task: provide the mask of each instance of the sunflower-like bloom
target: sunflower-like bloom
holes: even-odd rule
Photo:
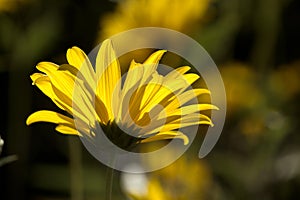
[[[190,33],[194,30],[198,28],[199,25],[203,24],[206,12],[209,6],[210,0],[188,0],[184,1],[178,0],[162,0],[158,1],[152,0],[123,0],[119,1],[115,12],[107,14],[101,20],[101,28],[100,32],[99,41],[102,41],[103,38],[107,38],[113,35],[133,28],[146,27],[160,27],[172,29],[181,32],[186,33]]]
[[[189,159],[185,156],[182,157],[167,167],[147,175],[143,174],[122,174],[122,179],[121,185],[126,195],[135,200],[188,200],[195,199],[199,200],[203,199],[207,199],[208,192],[211,186],[212,180],[212,175],[208,165],[203,160],[199,160]],[[166,154],[161,156],[165,158]]]
[[[66,56],[69,64],[58,65],[48,62],[41,62],[35,67],[43,73],[35,73],[31,75],[32,82],[59,107],[65,114],[44,110],[33,113],[27,119],[27,125],[37,122],[48,122],[58,124],[56,128],[59,133],[93,137],[97,136],[97,127],[101,129],[111,141],[123,148],[142,142],[149,142],[158,140],[178,138],[182,139],[186,145],[189,138],[177,129],[198,124],[205,124],[212,125],[211,118],[199,112],[203,110],[217,109],[217,107],[210,104],[202,104],[196,103],[187,105],[193,98],[203,94],[209,94],[208,89],[191,89],[190,85],[200,77],[195,73],[186,73],[191,67],[184,66],[170,72],[164,76],[157,73],[157,67],[160,59],[166,51],[162,50],[157,51],[150,55],[143,64],[137,63],[132,59],[128,72],[122,77],[119,63],[110,40],[105,40],[98,51],[93,65],[85,53],[77,47],[69,49]]]

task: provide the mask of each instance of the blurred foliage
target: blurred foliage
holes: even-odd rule
[[[17,156],[15,155],[10,155],[12,156],[3,157],[5,158],[0,158],[0,167],[4,165],[14,161],[17,160]],[[1,138],[0,136],[0,156],[2,151],[2,150],[4,143],[4,142]]]
[[[96,43],[108,36],[134,27],[155,26],[171,28],[187,34],[199,42],[209,53],[219,67],[226,88],[228,108],[226,123],[220,139],[213,151],[203,160],[199,160],[196,156],[202,141],[204,128],[200,127],[199,135],[192,145],[192,150],[186,153],[189,159],[182,158],[167,169],[146,175],[149,182],[147,194],[154,194],[151,199],[161,200],[161,195],[171,195],[171,199],[179,198],[177,187],[186,188],[186,195],[200,195],[193,199],[232,199],[295,199],[299,198],[300,177],[299,118],[300,80],[300,11],[300,2],[296,0],[226,0],[153,1],[147,0],[136,1],[132,0],[108,1],[91,0],[87,1],[75,0],[58,1],[48,0],[0,0],[0,76],[1,90],[0,133],[5,142],[1,157],[16,154],[19,159],[0,168],[0,199],[74,199],[100,199],[104,196],[105,180],[105,167],[97,161],[83,148],[78,138],[70,138],[54,133],[51,125],[35,125],[29,128],[25,124],[26,117],[33,111],[43,108],[56,109],[54,105],[35,88],[31,87],[29,76],[38,62],[44,60],[63,63],[65,50],[75,45],[80,47],[87,52],[93,48]],[[114,200],[127,198],[121,193],[118,176],[114,179]],[[181,187],[181,184],[189,184],[188,187]]]

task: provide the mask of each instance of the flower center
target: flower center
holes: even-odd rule
[[[101,127],[105,134],[108,139],[113,143],[119,147],[125,150],[131,150],[145,138],[143,138],[135,137],[131,135],[128,134],[121,129],[120,128],[115,122],[116,121],[111,121],[113,122],[108,122],[107,125],[102,125],[101,123]]]

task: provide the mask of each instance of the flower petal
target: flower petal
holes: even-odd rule
[[[186,81],[187,82],[189,86],[193,84],[196,80],[198,80],[200,76],[196,74],[192,73],[188,74],[184,74],[183,76]]]
[[[166,119],[164,124],[161,124],[157,123],[156,126],[152,126],[150,129],[148,128],[144,130],[145,132],[144,136],[145,135],[153,134],[157,132],[162,132],[169,131],[177,129],[195,125],[203,124],[207,125],[214,126],[211,120],[208,116],[201,114],[197,113],[193,113],[182,117],[180,116],[173,118]]]
[[[118,60],[113,49],[111,40],[105,40],[102,44],[96,58],[96,76],[98,79],[96,94],[99,98],[104,104],[107,110],[109,119],[113,119],[114,115],[113,110],[118,110],[120,98],[121,84],[120,86],[121,76],[121,72]],[[114,108],[111,107],[114,106]]]
[[[116,116],[116,120],[119,121],[127,119],[124,117],[129,115],[129,109],[128,111],[129,105],[129,99],[132,97],[130,92],[133,92],[137,89],[142,78],[141,74],[143,74],[144,70],[144,66],[138,63],[136,63],[133,59],[126,75],[126,79],[125,79],[123,87],[121,92],[120,103],[121,105]]]
[[[48,62],[42,62],[37,65],[37,69],[47,74],[49,78],[53,88],[54,92],[59,99],[67,105],[69,106],[68,110],[75,118],[79,118],[83,120],[88,124],[94,125],[97,120],[98,116],[97,115],[94,107],[93,100],[94,96],[92,91],[88,91],[84,86],[83,81],[78,79],[75,80],[74,76],[68,71],[63,70],[59,70],[59,68],[56,64]]]
[[[37,66],[36,65],[37,69],[43,72],[48,75],[50,79],[52,84],[61,91],[67,95],[67,96],[72,97],[74,84],[74,78],[69,75],[63,71],[58,71],[59,66],[56,65],[56,64],[48,62],[40,62]]]
[[[200,95],[205,94],[210,94],[210,91],[206,89],[197,89],[199,88],[195,89],[189,90],[179,95],[175,96],[175,98],[167,105],[165,109],[168,110],[174,110],[181,106],[182,106],[188,102],[196,98]]]
[[[30,76],[32,80],[34,85],[35,85],[47,96],[61,109],[66,111],[70,113],[71,115],[72,111],[72,107],[70,103],[70,99],[69,101],[65,101],[60,98],[56,95],[54,91],[49,77],[43,74],[39,73],[34,73],[34,74]]]
[[[60,125],[56,126],[55,130],[59,132],[64,134],[75,135],[82,136],[77,130],[71,127],[63,125]]]
[[[174,70],[173,70],[166,75],[165,78],[168,79],[175,79],[182,76],[184,74],[191,69],[189,66],[184,66],[177,68]]]
[[[164,54],[164,53],[168,52],[165,50],[159,50],[155,52],[150,55],[143,63],[145,65],[150,64],[154,64],[158,65],[159,62]]]
[[[41,110],[34,113],[29,116],[26,121],[26,124],[29,125],[36,122],[48,122],[58,124],[63,124],[73,126],[75,129],[74,120],[71,118],[56,112],[52,111],[45,110]]]
[[[159,133],[142,140],[141,142],[144,143],[156,141],[168,139],[176,139],[178,138],[183,140],[185,146],[186,145],[187,145],[189,141],[189,139],[186,135],[179,131],[169,131],[165,132],[159,132]]]
[[[68,50],[66,55],[67,57],[68,63],[73,66],[81,73],[81,77],[78,78],[84,78],[88,82],[92,89],[93,88],[94,89],[96,85],[95,84],[95,73],[91,63],[90,62],[90,61],[86,54],[79,48],[75,46],[69,49]]]
[[[166,51],[167,50],[159,50],[150,55],[143,64],[145,67],[145,68],[141,84],[145,84],[143,83],[148,80],[148,78],[154,74],[155,71],[156,73],[156,69],[160,60]]]
[[[207,110],[219,110],[219,108],[211,104],[192,104],[194,105],[190,105],[182,107],[179,108],[168,114],[170,115],[168,116],[177,115],[181,116],[197,112],[199,112]]]

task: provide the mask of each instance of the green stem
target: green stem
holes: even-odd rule
[[[81,200],[84,198],[83,185],[82,180],[83,182],[82,165],[81,144],[78,138],[69,138],[68,142],[70,159],[70,186],[71,200]]]
[[[263,1],[259,1],[255,20],[256,38],[253,49],[252,56],[252,64],[257,67],[260,71],[262,81],[265,82],[265,75],[274,63],[274,58],[276,46],[276,43],[278,39],[279,30],[280,26],[279,25],[281,14],[283,8],[283,4],[281,0],[267,0]]]
[[[107,167],[106,183],[106,200],[111,200],[112,198],[113,182],[114,169],[109,167]]]

